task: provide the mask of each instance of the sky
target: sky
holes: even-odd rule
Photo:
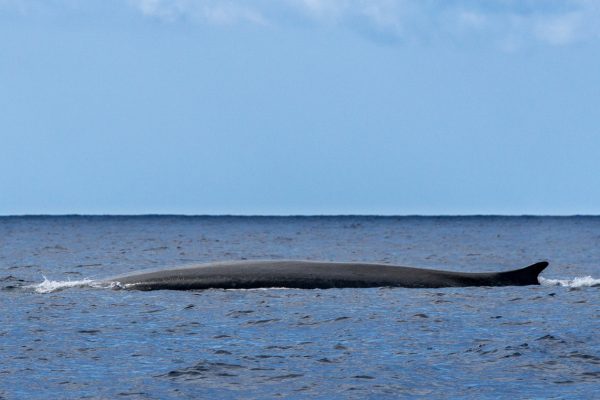
[[[0,215],[47,214],[247,214],[257,215],[372,214],[393,215],[522,214],[549,215],[600,214],[600,2],[593,0],[337,0],[87,0],[0,0]]]

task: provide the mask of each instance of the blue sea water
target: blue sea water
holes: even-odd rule
[[[0,399],[52,399],[339,398],[598,398],[600,384],[600,217],[185,217],[173,216],[115,217],[0,217]],[[493,271],[521,267],[543,259],[551,262],[539,286],[430,289],[385,288],[310,290],[280,289],[139,292],[96,287],[93,280],[146,268],[158,268],[218,260],[282,258],[377,262],[462,271]]]

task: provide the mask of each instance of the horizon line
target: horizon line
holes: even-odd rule
[[[173,217],[196,218],[292,218],[331,218],[356,217],[389,218],[446,218],[503,217],[511,217],[515,218],[524,217],[532,217],[536,218],[551,217],[555,218],[592,217],[600,217],[600,214],[483,214],[479,213],[473,214],[188,214],[166,213],[115,214],[109,214],[96,213],[90,214],[70,213],[68,214],[0,214],[0,218],[38,218],[53,217],[57,218],[64,217],[137,217],[141,218],[146,217]]]

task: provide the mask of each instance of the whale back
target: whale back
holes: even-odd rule
[[[540,262],[518,270],[489,273],[467,273],[378,264],[282,260],[254,260],[211,263],[149,272],[145,271],[111,279],[110,282],[118,282],[131,289],[146,290],[170,289],[175,290],[194,290],[215,288],[228,289],[243,289],[278,287],[309,289],[385,287],[429,288],[483,286],[535,285],[539,284],[537,277],[542,270],[547,267],[548,262]]]

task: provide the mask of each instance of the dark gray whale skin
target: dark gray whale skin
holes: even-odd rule
[[[307,289],[389,287],[428,288],[483,286],[510,286],[539,285],[537,276],[548,266],[548,262],[540,262],[521,269],[503,272],[481,273],[467,273],[407,267],[383,264],[280,260],[239,261],[217,262],[149,272],[143,271],[110,279],[106,282],[117,282],[127,289],[148,290],[196,290],[216,288],[225,289],[249,289],[281,287]]]

